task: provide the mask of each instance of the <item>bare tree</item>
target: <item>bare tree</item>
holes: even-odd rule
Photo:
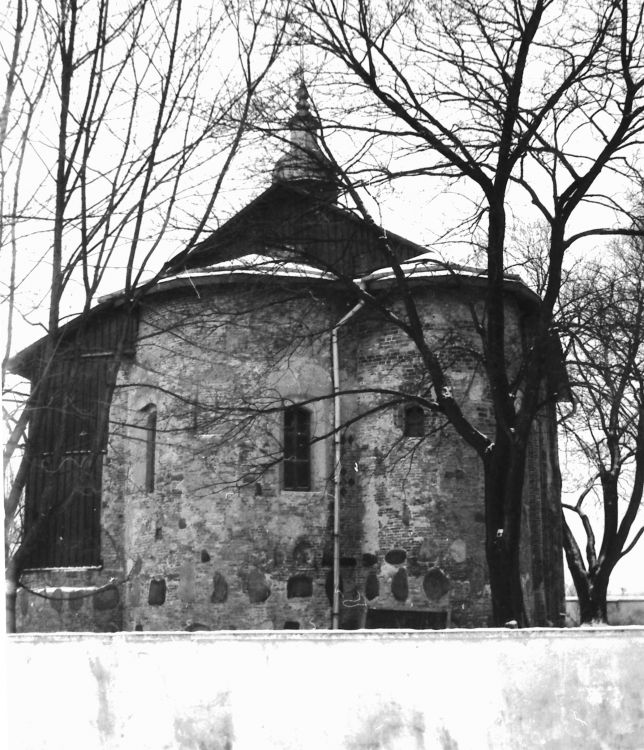
[[[330,0],[304,0],[278,17],[294,27],[299,43],[313,54],[322,53],[329,62],[316,79],[321,89],[331,82],[344,112],[341,125],[365,146],[336,176],[358,212],[379,236],[382,265],[390,265],[401,302],[394,310],[343,273],[344,289],[354,303],[363,303],[405,334],[415,347],[431,386],[415,397],[425,410],[441,415],[479,455],[485,475],[486,546],[495,621],[526,623],[519,570],[520,534],[528,444],[535,416],[556,397],[544,387],[552,357],[553,316],[560,290],[564,260],[576,243],[590,236],[636,233],[629,220],[614,225],[613,218],[625,213],[602,178],[611,174],[626,182],[634,179],[637,165],[629,163],[644,124],[643,92],[642,6],[619,2],[581,4],[572,25],[562,3],[549,0],[508,4],[494,1],[482,4],[461,0],[446,4],[356,2],[348,5]],[[471,190],[476,208],[456,215],[453,228],[482,248],[486,267],[485,305],[471,308],[494,410],[495,426],[491,431],[466,415],[434,342],[428,339],[404,273],[388,238],[369,213],[361,186],[419,175]],[[548,259],[543,298],[524,358],[518,363],[508,348],[505,297],[508,239],[515,206],[528,202],[548,226]],[[584,205],[612,212],[605,224],[578,224],[577,219]],[[141,246],[146,213],[136,201],[131,209],[136,247]],[[138,184],[147,197],[154,181],[144,169]],[[154,250],[159,235],[154,234],[143,256]],[[154,137],[150,147],[158,165],[160,158]],[[369,153],[378,158],[374,169],[365,158]],[[333,129],[333,117],[324,118],[327,131]],[[126,287],[138,280],[131,270]],[[84,287],[92,290],[91,272]]]
[[[23,448],[4,501],[6,526],[19,510],[25,483],[37,457],[43,418],[57,389],[79,386],[93,376],[60,335],[60,324],[70,306],[81,312],[76,336],[82,338],[85,322],[97,314],[91,308],[104,283],[124,288],[124,305],[117,329],[111,332],[109,360],[100,374],[107,388],[101,403],[107,406],[131,327],[137,301],[162,272],[148,272],[152,259],[165,257],[170,239],[180,239],[187,253],[210,223],[225,180],[246,136],[257,98],[282,48],[285,22],[269,20],[267,4],[223,3],[221,8],[189,13],[180,0],[143,0],[118,8],[106,1],[62,0],[54,5],[19,0],[7,10],[12,35],[5,51],[10,69],[2,112],[2,254],[10,259],[12,271],[7,290],[9,309],[9,342],[14,329],[19,289],[24,279],[45,265],[51,268],[44,339],[39,346],[37,361],[31,362],[32,390],[25,403],[18,388],[8,396],[22,407],[5,414],[11,429],[4,456],[7,470],[16,446]],[[74,493],[57,498],[53,485],[41,489],[38,510],[8,558],[7,577],[8,629],[15,628],[15,592],[21,571],[46,521],[72,501]],[[63,466],[70,450],[83,453],[80,484],[90,485],[107,427],[108,408],[101,408],[93,445],[65,445],[63,439],[47,459],[50,470]],[[68,367],[56,372],[56,353],[67,346]],[[61,409],[60,430],[79,416]],[[37,259],[24,265],[37,242]],[[222,61],[221,48],[236,50]]]
[[[3,56],[7,71],[6,84],[0,117],[0,230],[0,245],[5,266],[10,272],[3,283],[6,290],[7,314],[6,341],[2,370],[3,388],[7,361],[12,348],[12,340],[15,306],[18,241],[17,233],[21,201],[22,174],[25,163],[30,134],[43,94],[50,80],[53,47],[51,43],[42,44],[41,36],[43,7],[39,2],[31,9],[23,0],[18,0],[13,19],[9,19],[10,9],[5,9],[5,20],[13,27],[8,48],[3,47]],[[34,56],[39,56],[37,72],[26,75],[27,60]]]
[[[326,55],[335,92],[344,90],[353,105],[341,123],[377,155],[379,144],[392,144],[388,161],[372,171],[377,181],[419,175],[461,185],[477,198],[475,214],[458,215],[454,223],[483,249],[487,274],[485,308],[476,318],[494,410],[496,426],[489,434],[466,417],[445,376],[445,370],[425,336],[412,296],[405,293],[404,276],[383,242],[383,260],[392,264],[406,307],[397,322],[415,344],[433,384],[434,400],[426,400],[425,409],[438,409],[479,456],[484,466],[487,551],[495,621],[525,623],[519,567],[520,533],[527,444],[534,419],[548,398],[543,387],[551,358],[554,313],[560,289],[564,260],[578,241],[596,235],[638,234],[603,178],[612,175],[625,182],[636,180],[634,152],[644,125],[644,65],[643,4],[626,2],[582,3],[575,8],[574,24],[568,7],[554,0],[523,2],[380,3],[363,0],[350,4],[326,0],[301,0],[294,15],[301,45]],[[518,371],[509,366],[503,281],[514,206],[528,202],[549,228],[547,279],[531,346]],[[577,222],[583,206],[594,207],[593,219]],[[353,169],[364,176],[364,158]],[[594,223],[605,208],[606,224]],[[355,288],[355,297],[367,300],[367,295]],[[356,208],[369,218],[359,200]]]
[[[644,264],[640,241],[633,241],[615,250],[613,262],[589,263],[577,272],[565,290],[562,302],[562,334],[567,343],[567,359],[575,406],[562,421],[565,439],[574,459],[587,469],[589,476],[574,505],[564,504],[564,545],[567,559],[579,600],[581,623],[607,622],[606,597],[610,577],[617,563],[632,550],[644,532],[642,527],[632,534],[641,505],[644,486]],[[577,541],[578,536],[585,540],[585,556]],[[572,534],[575,526],[580,527],[581,535]],[[589,509],[594,501],[600,512]]]

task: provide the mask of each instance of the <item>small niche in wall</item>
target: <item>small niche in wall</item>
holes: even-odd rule
[[[288,579],[287,586],[287,598],[304,597],[312,597],[312,580],[310,577],[303,575],[297,575]]]
[[[166,594],[166,582],[164,578],[152,579],[150,583],[148,600],[148,604],[152,606],[159,606],[165,604]]]

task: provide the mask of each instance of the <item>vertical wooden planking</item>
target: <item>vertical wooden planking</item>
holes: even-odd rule
[[[102,457],[107,447],[109,405],[115,370],[115,354],[125,327],[125,355],[133,352],[138,320],[135,315],[112,311],[108,314],[98,315],[82,327],[67,332],[43,381],[38,386],[38,396],[35,408],[40,409],[41,420],[38,433],[30,436],[35,454],[30,469],[25,494],[26,509],[25,516],[26,532],[33,528],[42,514],[47,517],[44,527],[39,532],[36,546],[28,553],[28,567],[72,566],[95,565],[100,561],[100,505]],[[41,360],[34,377],[46,370]]]

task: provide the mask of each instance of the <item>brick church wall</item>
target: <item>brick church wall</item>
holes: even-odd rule
[[[42,600],[23,619],[19,629],[105,629],[152,630],[326,628],[331,626],[333,483],[330,327],[348,311],[342,296],[305,284],[239,281],[203,287],[197,292],[151,295],[141,317],[135,361],[123,366],[111,408],[111,437],[104,470],[102,523],[106,570],[83,573],[82,585],[102,585],[114,577],[116,594],[105,595],[106,608],[66,601],[52,618],[50,601]],[[351,423],[342,435],[341,508],[341,627],[364,628],[372,612],[425,614],[458,628],[489,625],[490,603],[484,549],[483,476],[479,458],[439,416],[426,416],[424,439],[403,437],[404,403],[398,403]],[[396,328],[362,311],[340,331],[340,388],[362,391],[342,399],[343,422],[375,407],[382,396],[368,389],[387,388],[418,393],[422,370],[412,344]],[[451,385],[481,430],[492,429],[492,413],[469,309],[473,290],[433,286],[416,290],[423,321],[448,368]],[[544,540],[553,521],[553,439],[549,421],[540,420],[531,454],[526,491],[524,581],[530,610],[541,616],[562,569]],[[281,487],[281,403],[310,399],[314,436],[326,436],[312,444],[312,491],[285,492]],[[144,414],[152,405],[157,410],[154,488],[146,487]],[[518,312],[510,298],[509,342],[520,341]],[[56,581],[66,599],[70,578],[61,573]],[[547,508],[541,508],[536,498],[546,483]]]

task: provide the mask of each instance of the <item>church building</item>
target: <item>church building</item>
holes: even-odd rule
[[[302,83],[290,129],[290,150],[276,162],[270,187],[188,253],[180,252],[134,304],[117,293],[101,301],[90,315],[68,323],[52,359],[38,342],[14,357],[13,369],[38,384],[38,410],[29,435],[33,455],[25,496],[25,555],[17,606],[18,631],[71,631],[478,627],[490,625],[491,605],[486,561],[482,466],[479,458],[439,413],[422,408],[418,398],[432,391],[414,344],[395,322],[404,300],[392,264],[402,272],[429,341],[438,353],[465,414],[482,430],[493,430],[494,414],[471,312],[484,306],[485,274],[480,269],[441,263],[424,248],[357,216],[340,203],[332,169],[320,150],[306,89]],[[535,420],[524,495],[521,577],[530,623],[559,625],[564,606],[555,410],[551,402]],[[540,299],[515,275],[506,276],[508,354],[519,368]]]

